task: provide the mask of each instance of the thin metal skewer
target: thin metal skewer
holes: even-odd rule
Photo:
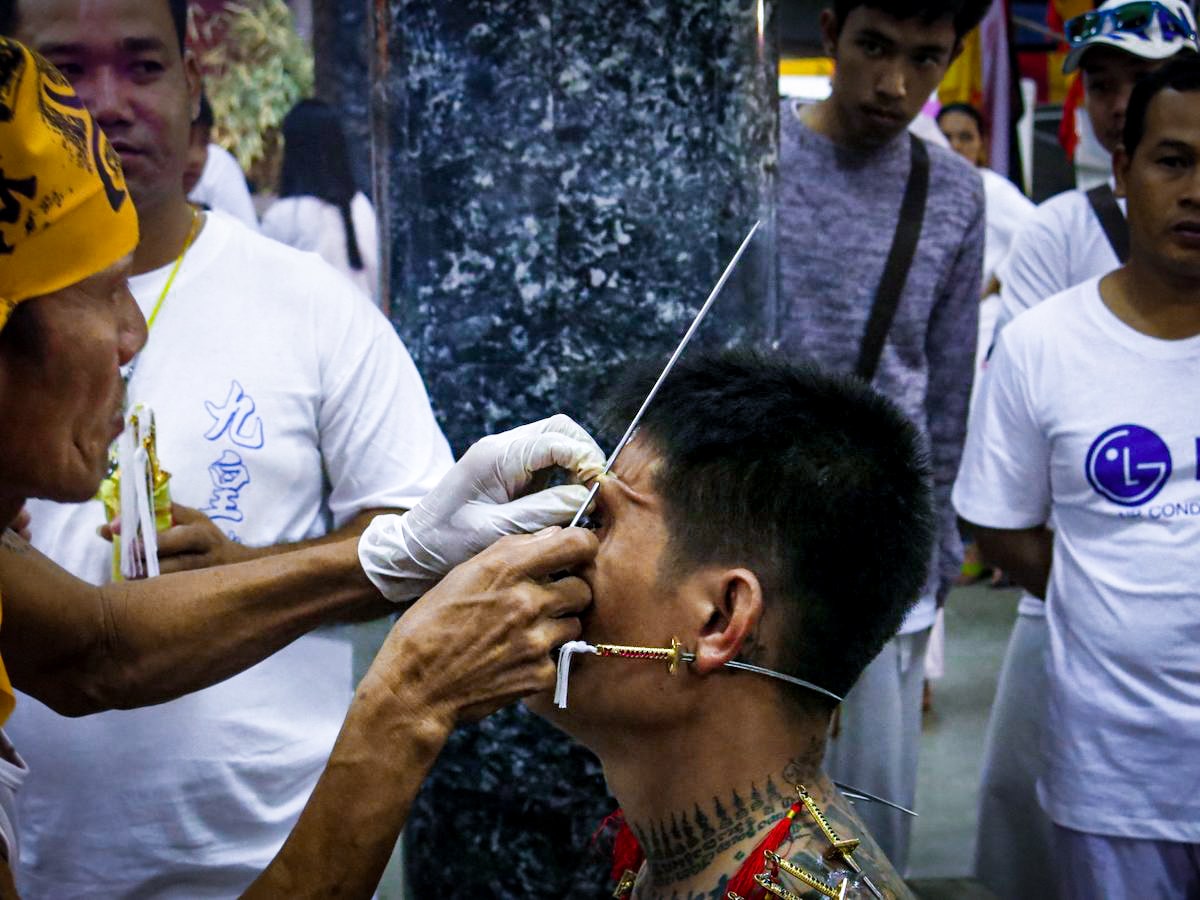
[[[579,522],[595,498],[600,486],[602,478],[609,473],[618,456],[632,437],[640,421],[659,390],[718,296],[756,232],[761,224],[761,220],[756,222],[744,239],[696,316],[624,434],[606,461],[602,470],[584,502],[571,521],[569,527],[575,527]]]

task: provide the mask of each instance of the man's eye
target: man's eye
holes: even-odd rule
[[[1187,165],[1187,161],[1182,156],[1167,156],[1159,159],[1158,164],[1166,168],[1175,169],[1182,168]]]
[[[83,72],[82,66],[76,63],[66,62],[56,62],[54,64],[61,74],[69,80],[77,79]]]
[[[884,47],[882,43],[868,38],[860,39],[859,45],[865,55],[869,57],[879,57],[883,55]]]
[[[133,63],[131,67],[134,72],[140,75],[154,75],[163,71],[164,67],[161,63],[155,60],[140,60]]]

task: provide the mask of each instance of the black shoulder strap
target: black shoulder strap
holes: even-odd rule
[[[1106,182],[1087,191],[1086,195],[1093,211],[1101,225],[1113,250],[1122,265],[1128,261],[1130,250],[1130,243],[1128,224],[1111,188]]]
[[[922,229],[929,184],[929,162],[928,151],[922,140],[911,134],[911,164],[901,206],[898,224],[867,324],[855,371],[861,377],[869,382],[874,378],[886,338],[902,295]]]

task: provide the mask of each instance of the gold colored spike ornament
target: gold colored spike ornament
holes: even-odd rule
[[[675,674],[681,661],[691,661],[688,657],[694,658],[683,649],[677,638],[673,637],[670,647],[664,648],[641,647],[605,644],[594,644],[596,655],[603,657],[616,657],[656,661],[666,661],[669,674]]]
[[[832,858],[837,857],[844,858],[855,851],[861,843],[859,839],[841,839],[834,830],[819,807],[809,794],[803,785],[797,785],[797,791],[799,798],[831,846],[825,858]]]
[[[559,651],[558,680],[555,693],[555,703],[560,708],[566,708],[570,661],[574,654],[591,654],[599,656],[667,662],[669,673],[674,674],[678,671],[680,663],[689,664],[695,661],[695,654],[683,647],[676,637],[672,637],[670,647],[644,647],[607,644],[592,644],[582,641],[574,641],[564,644]],[[841,702],[841,697],[817,685],[802,679],[749,663],[734,660],[723,663],[723,667],[773,678],[820,694],[837,702]]]

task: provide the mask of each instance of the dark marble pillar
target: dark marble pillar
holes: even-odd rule
[[[384,234],[393,320],[424,376],[441,422],[457,451],[484,434],[564,410],[591,425],[596,395],[630,357],[666,359],[739,242],[758,217],[767,225],[700,334],[703,342],[729,344],[756,338],[774,301],[773,178],[777,144],[777,60],[773,35],[776,0],[553,0],[539,5],[510,0],[370,0],[375,181]],[[519,708],[457,733],[421,798],[408,831],[409,873],[414,896],[607,897],[603,864],[578,872],[592,829],[610,809],[595,760]]]

